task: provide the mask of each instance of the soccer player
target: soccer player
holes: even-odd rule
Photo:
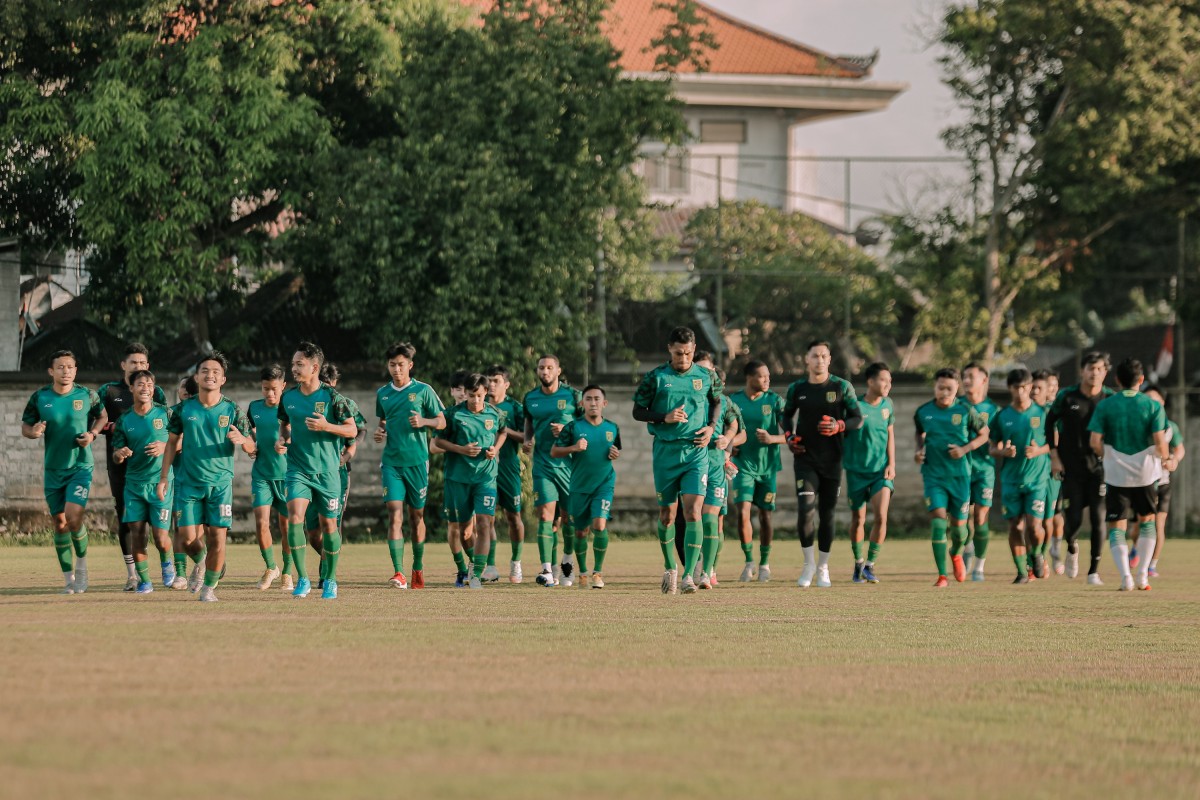
[[[866,368],[867,393],[858,405],[864,419],[862,427],[846,435],[845,466],[848,498],[851,511],[850,532],[851,546],[855,561],[853,583],[879,583],[874,571],[876,561],[886,535],[887,517],[896,474],[894,424],[894,407],[889,395],[892,383],[892,375],[887,365],[876,361]],[[874,520],[865,559],[862,552],[868,504],[872,512]]]
[[[1132,590],[1136,584],[1138,590],[1149,590],[1147,571],[1155,549],[1155,520],[1157,501],[1157,484],[1162,470],[1173,471],[1176,466],[1169,447],[1170,428],[1162,405],[1137,390],[1145,377],[1141,361],[1130,358],[1120,362],[1115,371],[1119,392],[1100,401],[1088,424],[1093,452],[1102,459],[1106,489],[1105,499],[1109,546],[1121,580],[1120,591]],[[1127,518],[1131,508],[1139,525],[1138,537],[1142,543],[1141,561],[1135,575],[1131,574],[1126,536]]]
[[[524,540],[524,526],[521,513],[522,505],[523,465],[520,458],[520,448],[524,441],[525,411],[521,402],[508,395],[511,385],[509,371],[505,366],[497,364],[489,367],[484,373],[489,385],[489,400],[502,415],[507,435],[500,455],[497,481],[498,505],[504,513],[510,539],[511,551],[509,578],[511,583],[518,584],[523,580],[521,559]],[[489,554],[489,563],[482,580],[489,581],[498,580],[499,574],[495,567],[496,542],[494,538]]]
[[[468,588],[470,570],[470,562],[473,557],[473,515],[470,522],[462,524],[447,520],[447,535],[448,543],[456,568],[455,588]],[[472,373],[467,370],[458,370],[452,374],[450,381],[450,390],[453,406],[464,404],[466,396],[465,383]],[[441,440],[435,437],[429,441],[429,453],[446,453],[441,444]],[[466,547],[471,547],[471,552],[466,552]],[[446,466],[443,461],[443,473]]]
[[[525,410],[524,450],[533,453],[532,470],[533,499],[538,523],[538,545],[542,569],[536,580],[541,586],[554,586],[560,582],[552,567],[556,558],[557,542],[555,519],[566,517],[568,509],[570,462],[550,457],[550,453],[556,438],[567,423],[584,414],[580,392],[562,381],[559,357],[547,354],[539,357],[536,369],[539,385],[525,395],[522,404]],[[559,566],[564,586],[573,585],[573,553],[574,539],[567,525],[564,536],[563,559]]]
[[[1165,540],[1167,523],[1170,507],[1171,475],[1179,466],[1186,454],[1181,432],[1176,423],[1167,419],[1170,430],[1169,446],[1174,469],[1168,470],[1164,467],[1158,484],[1157,505],[1155,523],[1157,532],[1153,558],[1149,563],[1147,573],[1148,577],[1158,577],[1157,562],[1161,559]],[[1151,385],[1144,388],[1143,393],[1162,404],[1165,413],[1168,409],[1165,395],[1159,387]],[[1131,550],[1130,559],[1131,568],[1138,566],[1134,556],[1134,550]]]
[[[1054,574],[1063,575],[1066,569],[1061,550],[1064,527],[1064,519],[1061,506],[1062,475],[1052,470],[1050,474],[1044,523],[1044,538],[1040,555],[1044,558],[1048,547],[1051,556]],[[1033,372],[1033,381],[1032,400],[1048,412],[1060,389],[1058,371],[1043,369]],[[1046,435],[1049,442],[1053,434],[1048,430]]]
[[[500,413],[486,401],[488,389],[488,380],[478,373],[469,375],[464,384],[466,399],[446,412],[444,428],[438,434],[439,445],[446,453],[444,511],[448,520],[462,526],[474,522],[473,566],[468,585],[472,589],[482,588],[481,578],[486,566],[491,536],[493,535],[497,488],[498,458],[506,436],[505,429]]]
[[[980,416],[965,400],[958,397],[959,375],[954,368],[942,368],[935,373],[934,399],[920,406],[914,415],[916,438],[915,462],[921,464],[926,505],[930,515],[932,549],[939,576],[934,585],[938,589],[948,586],[947,551],[947,529],[954,526],[954,540],[961,544],[965,538],[970,499],[971,468],[966,458],[972,451],[987,445],[989,429]],[[956,555],[954,563],[956,578],[965,573],[962,557]],[[975,567],[980,571],[978,580],[982,580],[982,563]]]
[[[983,566],[973,564],[974,559],[985,560],[990,539],[989,517],[993,503],[996,469],[995,461],[986,445],[971,452],[968,457],[970,480],[970,504],[969,519],[974,531],[963,550],[964,570],[971,572],[972,580],[984,580]],[[963,394],[967,403],[979,416],[984,424],[990,425],[999,408],[988,396],[989,372],[979,362],[969,362],[961,372]]]
[[[701,516],[708,480],[708,445],[713,435],[713,422],[719,418],[723,385],[714,372],[693,363],[696,341],[694,332],[686,327],[676,327],[670,332],[667,348],[670,360],[644,375],[635,393],[633,415],[635,420],[647,423],[654,438],[652,460],[655,487],[660,514],[657,532],[664,559],[664,570],[661,586],[663,593],[676,594],[679,588],[678,571],[671,529],[677,506],[682,501],[686,523],[686,551],[682,587],[685,594],[699,589],[691,575],[701,556],[703,538]]]
[[[157,387],[154,375],[148,370],[139,370],[130,377],[129,386],[132,390],[133,406],[120,415],[112,434],[113,461],[125,468],[125,491],[122,500],[122,522],[129,525],[138,581],[135,591],[140,595],[153,592],[147,564],[148,527],[152,530],[154,542],[160,554],[161,574],[164,587],[172,587],[176,576],[169,531],[172,517],[173,485],[168,487],[168,497],[159,500],[156,490],[163,455],[167,446],[170,413],[165,405],[154,401],[154,397],[164,395]]]
[[[1043,523],[1050,474],[1049,449],[1046,439],[1045,409],[1032,401],[1032,376],[1026,368],[1015,368],[1008,373],[1007,380],[1011,401],[1009,406],[996,413],[990,426],[991,454],[1004,460],[1000,469],[1004,516],[1009,523],[1009,545],[1018,574],[1013,584],[1028,584],[1030,570],[1036,579],[1044,579],[1047,573],[1041,549],[1044,537]],[[955,575],[959,581],[959,563],[955,562]],[[978,559],[976,569],[982,572],[982,559]]]
[[[287,456],[286,482],[288,503],[288,536],[298,577],[292,596],[305,599],[311,590],[305,555],[306,548],[305,519],[309,505],[316,502],[323,545],[324,579],[322,599],[336,599],[338,595],[336,575],[341,546],[338,518],[341,507],[341,485],[339,471],[342,461],[343,439],[353,439],[359,434],[352,408],[345,397],[319,379],[324,360],[323,349],[310,342],[301,342],[292,358],[291,370],[295,385],[282,394],[278,416],[281,432],[276,443],[276,452]]]
[[[377,391],[375,412],[379,424],[373,436],[376,443],[385,443],[381,461],[381,475],[384,497],[389,517],[388,546],[394,573],[388,584],[398,589],[409,588],[403,569],[404,547],[403,528],[406,515],[409,523],[409,540],[412,545],[412,588],[424,589],[423,560],[426,534],[424,514],[429,482],[429,438],[427,430],[442,430],[445,426],[444,405],[432,387],[412,377],[416,348],[409,342],[397,342],[386,350],[387,368],[391,381]]]
[[[257,539],[266,568],[258,584],[258,590],[268,590],[281,573],[274,559],[271,526],[273,516],[277,521],[282,547],[282,586],[285,591],[295,590],[291,573],[292,557],[287,535],[286,458],[274,449],[279,434],[278,411],[282,394],[286,387],[285,373],[279,364],[271,364],[260,371],[260,389],[263,397],[251,402],[247,410],[247,418],[257,447],[252,469],[251,492]]]
[[[54,525],[54,544],[63,577],[65,594],[84,593],[88,587],[87,561],[88,535],[82,521],[90,491],[94,463],[91,446],[108,419],[97,393],[76,384],[77,360],[72,351],[60,350],[51,355],[48,372],[52,382],[32,394],[22,416],[22,435],[29,439],[44,439],[44,494]],[[72,546],[76,560],[72,564]]]
[[[728,489],[731,475],[736,477],[737,469],[733,464],[730,451],[732,447],[744,444],[747,439],[739,409],[726,395],[721,394],[720,407],[708,446],[708,478],[705,496],[701,509],[702,536],[701,557],[691,577],[699,589],[709,590],[715,585],[714,572],[723,532],[722,521],[728,510]],[[697,361],[698,365],[712,369],[723,386],[726,376],[724,370],[714,366],[711,353],[706,362]],[[686,546],[686,518],[684,524],[684,543]]]
[[[574,547],[581,585],[588,583],[587,566],[588,533],[592,532],[594,560],[590,584],[596,590],[604,587],[602,572],[608,545],[607,521],[610,516],[616,478],[613,462],[619,457],[622,446],[619,427],[602,416],[607,404],[606,393],[599,385],[591,384],[582,391],[584,417],[568,422],[559,434],[551,451],[552,458],[568,458],[572,466],[569,488],[569,521],[576,539]]]
[[[172,497],[173,519],[173,545],[176,576],[171,588],[175,590],[184,590],[189,588],[189,580],[187,576],[187,559],[192,559],[194,566],[191,583],[198,588],[203,578],[203,565],[206,555],[202,540],[189,542],[184,530],[180,524],[181,514],[174,511],[174,497]],[[194,375],[190,375],[180,380],[176,388],[175,404],[170,408],[172,416],[179,416],[183,402],[198,394],[198,386]],[[171,479],[177,486],[179,473],[184,460],[182,449],[182,439],[176,444],[176,454],[171,469]]]
[[[104,384],[97,390],[109,420],[102,432],[106,439],[106,459],[110,490],[114,500],[118,522],[118,541],[127,569],[127,579],[125,591],[134,591],[138,584],[138,575],[135,567],[129,524],[124,522],[124,507],[126,466],[115,462],[113,456],[115,448],[112,440],[116,422],[133,404],[131,378],[134,373],[149,369],[148,350],[142,343],[131,343],[125,349],[124,356],[120,364],[122,375],[121,379]],[[162,389],[156,387],[153,402],[166,405],[167,401]]]
[[[811,587],[815,574],[818,587],[831,587],[828,564],[834,536],[834,515],[840,491],[845,433],[860,428],[863,420],[854,389],[849,382],[830,374],[831,352],[828,341],[809,342],[805,357],[807,375],[789,385],[784,412],[784,425],[792,449],[799,511],[799,531],[804,557],[804,567],[797,584],[802,587]],[[814,558],[814,536],[820,555]]]
[[[1098,573],[1103,547],[1102,512],[1106,490],[1100,458],[1091,450],[1088,426],[1097,404],[1114,392],[1103,384],[1111,366],[1108,353],[1093,351],[1082,356],[1080,367],[1080,383],[1061,390],[1047,414],[1047,428],[1050,439],[1052,472],[1063,475],[1061,495],[1065,521],[1064,535],[1067,545],[1065,573],[1069,579],[1078,575],[1078,553],[1077,538],[1086,508],[1091,526],[1091,551],[1087,582],[1091,585],[1103,585]]]
[[[172,467],[181,440],[186,454],[174,484],[174,506],[185,550],[196,551],[201,526],[207,550],[202,586],[196,580],[198,569],[193,575],[190,591],[199,591],[199,601],[216,602],[215,590],[223,570],[227,532],[232,522],[232,507],[235,447],[240,446],[248,455],[255,452],[254,440],[249,435],[249,424],[239,407],[223,395],[221,391],[226,382],[228,363],[223,355],[215,351],[199,361],[196,374],[198,394],[180,404],[178,414],[171,414],[168,423],[168,440],[161,467],[156,493],[159,501],[165,501],[171,487]]]
[[[769,558],[773,539],[773,513],[776,504],[777,476],[782,467],[779,447],[787,442],[782,427],[785,403],[783,398],[770,390],[771,377],[769,368],[762,361],[750,360],[743,369],[745,387],[728,398],[739,408],[745,428],[747,440],[734,450],[733,461],[738,471],[731,483],[730,497],[738,516],[738,533],[744,560],[744,567],[739,580],[747,583],[755,578],[755,563],[753,557],[752,507],[758,509],[759,525],[759,555],[758,580],[765,582],[770,578]]]

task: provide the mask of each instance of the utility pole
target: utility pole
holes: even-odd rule
[[[595,312],[599,322],[596,338],[596,346],[595,369],[597,376],[602,376],[608,373],[607,352],[607,318],[605,277],[606,265],[602,234],[597,233],[598,245],[596,257],[596,270],[594,294],[595,302]]]
[[[1181,307],[1185,296],[1186,252],[1186,213],[1181,212],[1178,219],[1177,240],[1178,249],[1175,294],[1175,357],[1176,381],[1177,415],[1181,438],[1186,442],[1188,426],[1188,386],[1186,364],[1186,346],[1184,318]],[[1177,480],[1171,481],[1176,507],[1173,514],[1169,517],[1171,532],[1177,534],[1184,532],[1188,523],[1190,494],[1191,460],[1185,458]]]

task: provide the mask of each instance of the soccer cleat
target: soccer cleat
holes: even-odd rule
[[[743,570],[739,579],[740,582],[750,582],[754,580],[754,562],[746,562],[744,566]]]
[[[280,578],[280,570],[276,567],[266,569],[256,587],[261,591],[269,590],[276,579]]]
[[[1132,575],[1123,576],[1119,591],[1130,591],[1134,590],[1134,581]]]
[[[550,587],[554,586],[556,583],[553,572],[550,569],[546,568],[539,573],[535,580],[538,586]]]
[[[510,564],[509,582],[515,584],[519,584],[523,582],[522,566],[520,561],[512,561]]]
[[[204,568],[204,563],[202,561],[195,564],[188,578],[187,589],[190,593],[197,593],[203,582]]]
[[[323,589],[325,582],[324,578],[319,578],[317,583],[316,586],[317,589]]]
[[[338,599],[338,586],[336,580],[326,580],[323,587],[321,599],[325,600]]]
[[[1089,573],[1087,577],[1087,585],[1100,586],[1104,585],[1098,573]]]
[[[1067,578],[1072,579],[1077,577],[1078,573],[1078,553],[1068,553],[1066,556],[1066,562],[1065,573]]]
[[[973,551],[964,550],[962,554],[964,565],[964,572],[970,572],[974,562],[974,555]]]
[[[710,578],[707,573],[702,572],[700,580],[696,584],[697,587],[702,590],[709,590],[713,587]]]
[[[411,574],[412,576],[411,587],[414,589],[425,589],[425,584],[423,574],[423,570],[414,569]]]
[[[952,556],[951,559],[953,570],[953,574],[956,582],[964,582],[966,575],[966,569],[963,557],[960,555],[956,556]]]
[[[473,570],[468,581],[468,587],[473,590],[482,588],[482,582],[480,577],[475,575]]]
[[[218,598],[215,594],[215,588],[204,585],[202,585],[199,591],[198,600],[202,602],[217,602]]]
[[[1032,568],[1033,576],[1038,579],[1045,579],[1047,576],[1047,570],[1045,560],[1041,555],[1035,555],[1033,558],[1033,564]]]
[[[1147,573],[1148,577],[1152,577],[1156,578],[1160,575],[1155,567],[1149,567]]]
[[[162,584],[164,588],[171,588],[176,580],[176,573],[173,562],[168,562],[162,565]]]
[[[1060,554],[1060,548],[1061,540],[1057,538],[1052,538],[1050,544],[1050,554],[1054,573],[1061,576],[1065,571]]]
[[[409,588],[407,580],[402,572],[397,571],[387,583],[392,587],[398,589],[405,590]]]
[[[874,572],[874,565],[864,564],[862,571],[862,578],[865,583],[877,584],[879,581]]]
[[[702,565],[698,562],[694,568],[691,576],[694,582],[698,585],[700,579],[703,574],[703,570]]]
[[[580,573],[578,576],[578,583],[581,588],[588,588],[589,575],[585,573]]]
[[[127,581],[124,588],[124,592],[132,592],[136,591],[139,581],[136,575],[127,577]]]
[[[63,573],[64,577],[64,586],[60,592],[62,594],[72,595],[75,594],[74,578],[72,573]]]
[[[982,570],[975,570],[971,572],[971,578],[972,582],[984,582],[985,578],[984,574]]]
[[[182,575],[177,573],[170,587],[172,590],[184,590],[188,588],[188,580]]]
[[[698,589],[697,585],[690,573],[684,577],[680,590],[685,594],[695,593]]]
[[[484,570],[481,577],[481,582],[494,582],[498,581],[500,574],[497,568],[493,565],[487,565]]]
[[[1029,576],[1027,572],[1020,572],[1013,581],[1013,584],[1016,585],[1028,584],[1030,580]]]
[[[147,581],[145,582],[139,582],[135,594],[148,594],[154,591],[152,582]]]
[[[864,566],[862,562],[855,562],[852,579],[852,583],[859,584],[865,582],[862,574]]]
[[[594,589],[602,589],[605,585],[601,573],[595,571],[592,575],[590,585]]]
[[[561,564],[554,566],[552,575],[553,579],[553,585],[557,586],[560,584],[564,576]]]
[[[816,586],[820,588],[830,588],[832,584],[830,579],[829,570],[827,565],[822,565],[817,568],[816,582]]]
[[[455,586],[457,588],[464,588],[468,586],[468,572],[464,571],[459,571],[456,573]]]
[[[678,569],[665,570],[664,572],[661,585],[662,593],[672,595],[678,594]]]
[[[563,565],[561,584],[566,587],[573,587],[575,582],[573,565],[566,561]]]
[[[1135,546],[1129,549],[1129,565],[1131,570],[1136,568],[1138,565],[1140,560]]]
[[[88,586],[88,571],[84,559],[78,559],[75,568],[73,582],[74,593],[79,594],[86,593]]]
[[[816,572],[816,563],[805,562],[803,569],[797,583],[799,587],[806,588],[810,587],[815,576]]]
[[[311,582],[309,578],[306,577],[297,579],[292,595],[295,598],[306,598],[309,594],[311,590]]]
[[[947,576],[940,575],[933,586],[936,588],[946,588],[949,584]]]
[[[715,566],[709,575],[710,584],[715,589],[719,584],[717,577],[716,567]]]
[[[1053,570],[1055,574],[1061,576],[1065,574],[1066,569],[1064,564],[1061,559],[1057,559],[1059,560],[1054,560],[1053,566]]]
[[[1144,581],[1138,581],[1136,587],[1137,590],[1142,591],[1150,591],[1152,588],[1148,582]]]
[[[282,590],[287,591],[293,591],[295,587],[293,578],[291,574],[285,574],[282,579],[281,586]]]
[[[760,564],[757,573],[757,582],[770,582],[771,578],[771,567],[767,564]]]

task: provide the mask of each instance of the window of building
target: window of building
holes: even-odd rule
[[[700,122],[700,142],[705,143],[725,143],[742,144],[747,142],[747,129],[745,121],[727,120],[729,121],[712,120]]]
[[[651,192],[664,193],[685,193],[688,187],[685,155],[661,155],[643,160],[643,177],[647,187]]]

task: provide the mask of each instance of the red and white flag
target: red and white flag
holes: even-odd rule
[[[1174,340],[1174,326],[1167,326],[1163,341],[1155,362],[1153,370],[1154,375],[1153,380],[1156,381],[1167,375],[1171,368],[1173,362]]]

